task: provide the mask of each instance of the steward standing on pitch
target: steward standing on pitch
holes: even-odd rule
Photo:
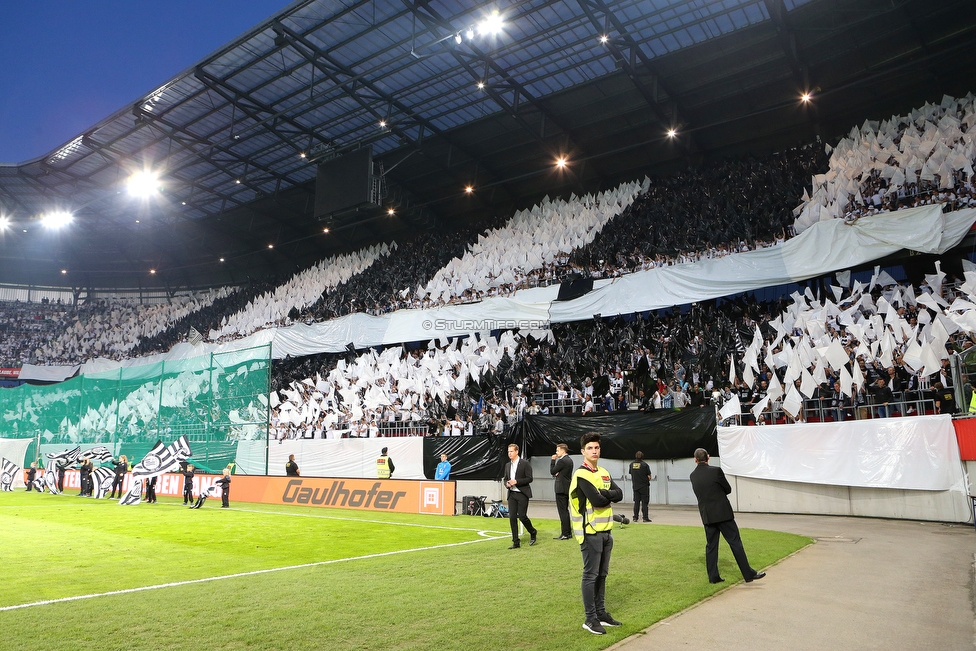
[[[649,485],[651,478],[651,472],[649,466],[643,459],[643,452],[636,452],[635,461],[631,462],[629,471],[631,475],[634,497],[634,522],[640,521],[641,511],[645,523],[652,521],[648,518]]]
[[[606,633],[604,626],[622,626],[605,609],[605,589],[613,543],[612,533],[613,515],[611,504],[622,500],[623,492],[613,481],[608,471],[599,466],[601,436],[591,431],[580,438],[584,462],[574,473],[569,490],[569,503],[574,536],[580,545],[583,561],[582,584],[582,596],[586,620],[582,627],[591,633],[601,635]]]
[[[378,479],[390,479],[395,469],[392,459],[388,458],[388,447],[383,447],[381,451],[381,456],[376,460],[377,474]]]

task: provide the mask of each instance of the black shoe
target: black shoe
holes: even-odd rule
[[[766,572],[758,572],[752,577],[754,578],[748,579],[746,581],[747,583],[752,581],[761,579],[766,576]]]
[[[536,544],[537,540],[536,536],[534,535],[530,537],[530,541],[529,545],[532,546],[533,546]]]
[[[509,549],[520,549],[520,543],[515,543],[508,548]]]
[[[568,540],[572,537],[570,536],[561,535],[561,536],[554,538],[554,540]]]
[[[620,621],[616,620],[608,613],[604,613],[599,615],[600,624],[604,626],[617,627],[623,626]]]
[[[582,628],[594,634],[598,635],[602,635],[606,634],[606,631],[599,621],[593,620],[587,620],[582,626]]]
[[[725,581],[725,579],[720,577],[716,580],[712,581],[711,579],[710,582],[711,584],[715,584],[720,583]]]

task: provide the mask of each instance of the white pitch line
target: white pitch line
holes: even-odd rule
[[[360,556],[274,568],[182,581],[83,595],[60,598],[9,606],[0,607],[0,612],[10,611],[40,606],[148,591],[224,580],[271,573],[329,565],[352,561],[372,559],[397,555],[480,543],[499,539],[502,537],[494,537],[468,541],[371,554]]]
[[[485,531],[481,529],[471,528],[451,527],[440,525],[431,525],[419,523],[407,523],[335,516],[300,513],[280,512],[238,508],[235,507],[230,510],[253,513],[279,515],[291,517],[305,517],[309,518],[380,524],[413,527],[430,528],[455,531],[476,532]],[[493,532],[503,536],[508,535],[507,532]]]

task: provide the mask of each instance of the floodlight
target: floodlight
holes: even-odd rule
[[[127,181],[127,188],[130,195],[142,198],[148,198],[154,195],[161,189],[161,185],[159,181],[158,174],[147,171],[142,171],[132,174]]]
[[[455,35],[454,39],[457,44],[461,44],[463,39],[462,38],[461,32],[459,32]]]
[[[393,216],[395,213],[395,209],[391,207],[387,210],[388,215]]]
[[[466,32],[465,35],[469,40],[473,39],[475,34],[473,29],[469,28]]]
[[[604,35],[601,35],[599,41],[600,39],[600,43],[604,44],[608,42],[608,36]]]
[[[0,231],[6,230],[10,225],[10,219],[5,216],[0,216]]]
[[[474,188],[470,185],[465,187],[465,193],[469,194],[473,193]]]
[[[477,88],[479,89],[483,89],[485,88],[485,84],[483,81],[479,81],[477,84]]]
[[[805,103],[809,102],[812,98],[812,95],[809,93],[805,93],[801,95],[801,101]]]
[[[73,220],[73,216],[70,212],[64,211],[55,211],[44,214],[41,219],[41,224],[47,228],[54,229],[59,229],[68,225]]]
[[[562,168],[566,166],[567,162],[567,161],[565,157],[561,157],[557,159],[555,163],[557,167]]]
[[[494,36],[501,32],[504,24],[502,17],[496,9],[490,15],[485,18],[477,25],[478,33],[481,35],[487,35]]]
[[[669,129],[667,133],[668,138],[673,138],[677,136],[677,131],[674,129]]]

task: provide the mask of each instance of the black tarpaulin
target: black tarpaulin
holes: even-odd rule
[[[571,454],[580,454],[579,439],[585,432],[594,431],[602,435],[601,458],[631,460],[639,449],[646,459],[671,459],[692,457],[696,448],[702,447],[714,456],[718,455],[715,412],[709,407],[674,410],[659,410],[648,413],[629,411],[588,416],[570,415],[527,416],[506,436],[427,437],[424,441],[424,474],[432,479],[441,453],[446,453],[452,465],[451,479],[500,479],[507,456],[507,444],[518,443],[523,457],[550,456],[558,443],[566,443]]]

